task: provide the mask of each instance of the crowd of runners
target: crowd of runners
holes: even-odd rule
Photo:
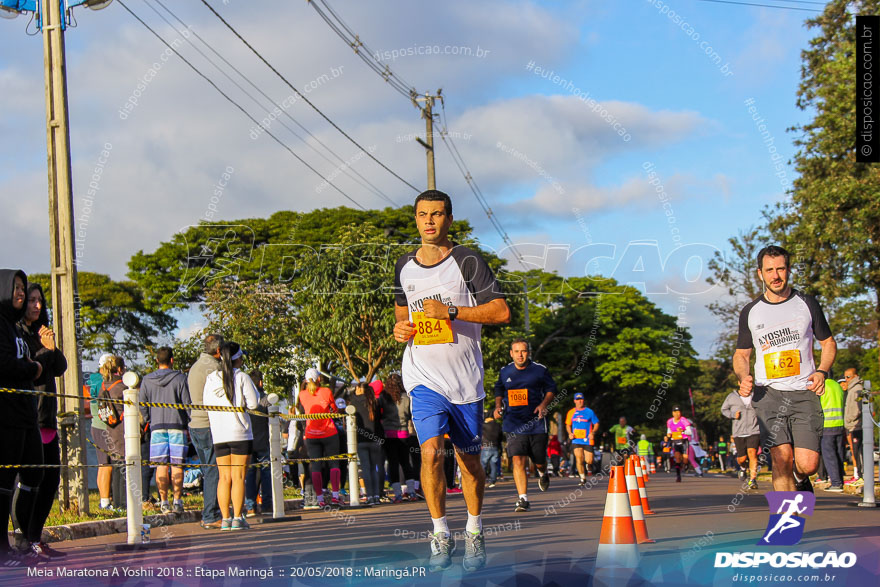
[[[338,414],[350,405],[355,409],[360,486],[351,486],[341,456],[348,452],[341,418],[295,420],[284,427],[286,458],[306,460],[288,469],[288,481],[302,489],[304,508],[342,507],[346,485],[369,505],[425,500],[431,520],[430,570],[448,569],[459,548],[455,536],[464,536],[462,566],[471,572],[487,563],[481,511],[485,492],[501,483],[504,457],[512,477],[511,500],[514,513],[530,512],[529,479],[535,479],[539,491],[548,491],[552,477],[575,476],[582,487],[600,469],[636,454],[681,481],[689,467],[700,478],[708,467],[735,468],[750,489],[756,489],[760,466],[771,467],[774,490],[813,491],[810,479],[823,463],[831,492],[843,487],[844,446],[852,450],[855,483],[861,469],[859,379],[855,369],[847,369],[841,386],[829,377],[837,348],[819,302],[789,285],[790,257],[782,247],[768,246],[757,257],[757,273],[766,291],[742,309],[733,366],[739,383],[719,409],[732,422],[731,445],[722,436],[710,447],[699,439],[695,423],[673,404],[662,441],[637,433],[623,415],[606,430],[589,404],[589,390],[560,390],[548,368],[532,359],[528,340],[517,338],[509,342],[510,363],[502,367],[487,402],[480,338],[482,325],[505,324],[511,312],[493,273],[478,251],[452,243],[448,235],[453,220],[451,199],[441,191],[429,190],[416,197],[414,214],[422,245],[398,258],[394,271],[394,338],[403,348],[402,362],[386,380],[339,385],[315,369],[307,370],[289,405],[289,414]],[[183,464],[192,455],[199,461],[204,502],[201,525],[206,529],[244,530],[249,513],[272,507],[267,471],[246,467],[269,459],[266,419],[242,413],[187,410],[185,404],[245,407],[266,412],[267,403],[259,372],[244,373],[245,349],[209,334],[200,357],[186,375],[174,369],[171,349],[161,347],[156,356],[159,369],[143,378],[141,400],[164,402],[178,407],[142,408],[146,450],[152,464],[143,471],[148,500],[151,475],[156,476],[161,512],[182,512]],[[45,299],[20,270],[0,270],[2,387],[54,391],[54,379],[67,367],[45,319]],[[25,536],[29,550],[21,556],[0,540],[4,564],[15,567],[23,557],[62,557],[39,538],[58,485],[57,469],[0,469],[0,510]],[[7,463],[59,463],[58,442],[52,400],[36,404],[24,396],[4,395],[0,418],[0,443]],[[118,414],[105,399],[122,397],[123,359],[105,354],[89,387],[94,439],[99,451],[101,508],[121,507],[123,492],[113,484],[114,464],[124,453]],[[447,496],[462,494],[468,514],[464,533],[451,532],[447,518]],[[814,339],[821,347],[818,364],[813,361]],[[573,406],[561,417],[560,402]]]

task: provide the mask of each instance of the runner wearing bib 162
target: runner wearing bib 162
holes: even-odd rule
[[[764,448],[771,454],[773,488],[777,491],[813,491],[808,477],[818,469],[820,444],[825,419],[819,398],[825,391],[825,380],[836,356],[837,347],[821,307],[815,297],[793,289],[789,284],[790,254],[779,246],[767,246],[758,253],[757,272],[765,287],[765,293],[745,306],[740,315],[737,348],[733,357],[734,370],[740,382],[738,393],[742,396],[751,396]],[[821,361],[817,369],[813,356],[814,338],[821,344]],[[755,375],[750,373],[750,359],[753,348],[756,352]]]

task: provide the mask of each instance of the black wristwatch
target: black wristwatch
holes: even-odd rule
[[[456,318],[458,313],[458,308],[454,306],[449,306],[448,309],[449,320],[453,322]]]
[[[819,369],[817,369],[816,372],[822,373],[825,378],[828,379],[829,375],[827,371]]]

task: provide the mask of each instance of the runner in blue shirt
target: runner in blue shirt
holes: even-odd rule
[[[580,478],[580,486],[584,486],[586,482],[585,460],[588,465],[592,465],[594,453],[592,448],[594,444],[594,436],[598,428],[599,420],[593,411],[585,405],[584,393],[578,392],[574,394],[575,407],[568,412],[566,419],[567,432],[571,440],[576,460],[577,468]]]
[[[508,454],[512,462],[513,475],[519,497],[515,507],[516,512],[529,511],[530,505],[528,500],[526,468],[530,457],[539,474],[538,486],[541,491],[546,491],[549,486],[549,476],[547,472],[547,457],[548,429],[546,417],[547,407],[556,394],[556,384],[545,366],[530,360],[528,342],[519,337],[511,343],[510,355],[513,361],[501,369],[495,385],[495,417],[503,417],[503,431],[506,435]]]

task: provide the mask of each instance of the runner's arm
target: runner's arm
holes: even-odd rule
[[[393,330],[394,331],[395,339],[401,342],[406,342],[414,335],[415,330],[409,319],[408,306],[395,303],[395,319],[396,323]]]
[[[817,368],[817,371],[810,375],[808,389],[815,392],[820,396],[824,391],[824,387],[825,375],[817,372],[821,370],[828,373],[832,366],[837,353],[837,346],[833,337],[830,336],[825,339],[819,341],[821,347],[821,357],[820,364]]]
[[[456,320],[484,324],[507,324],[510,320],[510,310],[504,298],[497,298],[485,303],[471,307],[459,306]],[[430,319],[449,319],[449,306],[437,300],[427,299],[423,301],[425,316]]]

